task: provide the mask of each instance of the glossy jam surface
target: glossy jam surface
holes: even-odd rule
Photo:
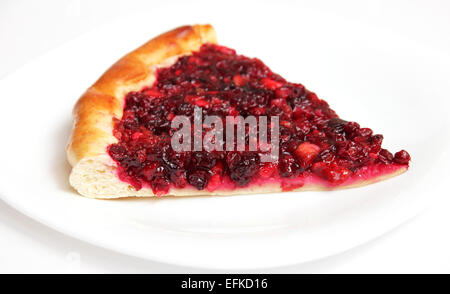
[[[193,187],[199,190],[231,189],[267,182],[281,182],[284,190],[292,190],[314,179],[327,186],[334,187],[368,175],[375,176],[409,164],[410,156],[404,149],[394,154],[381,147],[383,136],[375,134],[368,128],[361,128],[357,123],[345,121],[339,118],[326,102],[300,84],[290,83],[272,71],[259,60],[237,55],[234,50],[215,45],[203,45],[199,51],[190,56],[181,57],[170,67],[158,69],[156,83],[138,92],[131,92],[126,95],[123,118],[115,122],[114,134],[119,142],[108,147],[109,155],[119,164],[118,177],[136,188],[149,187],[158,195],[167,194],[171,188]],[[272,163],[262,163],[258,152],[219,151],[175,152],[171,146],[171,120],[178,115],[188,116],[193,120],[194,109],[200,106],[204,115],[217,115],[225,120],[225,116],[279,116],[280,127],[279,146],[279,160]]]

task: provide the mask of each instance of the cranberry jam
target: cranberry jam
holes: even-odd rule
[[[382,147],[383,136],[372,132],[370,128],[361,128],[356,122],[348,122],[339,118],[326,102],[300,84],[290,83],[272,71],[258,59],[237,55],[234,50],[220,46],[207,44],[191,55],[180,57],[173,66],[157,69],[157,79],[153,86],[126,95],[122,120],[115,120],[114,135],[119,142],[108,147],[109,154],[118,165],[118,177],[138,190],[144,187],[151,188],[156,195],[168,194],[171,188],[194,187],[199,190],[233,189],[239,187],[275,182],[281,183],[284,190],[290,190],[302,186],[306,183],[317,183],[332,187],[374,177],[408,166],[410,159],[409,154],[403,150],[393,154]],[[202,108],[203,115],[215,115],[224,119],[228,116],[279,116],[279,160],[272,163],[262,163],[258,152],[242,151],[197,151],[175,152],[171,146],[171,120],[178,115],[189,116],[192,121],[195,106]]]

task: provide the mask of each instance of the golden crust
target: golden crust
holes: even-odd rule
[[[76,165],[81,159],[99,155],[106,152],[107,146],[117,141],[113,135],[113,117],[122,118],[124,97],[127,92],[141,89],[144,85],[153,83],[155,67],[169,58],[187,54],[198,49],[205,43],[216,43],[216,35],[212,25],[195,25],[193,26],[184,26],[165,33],[149,41],[137,49],[126,55],[107,70],[81,97],[76,104],[73,111],[74,123],[73,129],[66,148],[68,159],[72,166]]]

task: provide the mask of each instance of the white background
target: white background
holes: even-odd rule
[[[0,5],[0,78],[59,45],[109,21],[138,12],[148,11],[150,16],[154,11],[161,12],[158,2],[144,1],[17,1],[1,0]],[[142,260],[104,250],[63,235],[37,223],[6,205],[0,199],[0,273],[59,272],[106,273],[186,273],[211,272],[201,269],[180,267]],[[263,272],[286,273],[308,273],[381,272],[385,273],[412,272],[450,272],[450,236],[448,227],[450,223],[449,205],[450,201],[443,191],[436,191],[430,186],[430,193],[441,195],[424,213],[385,236],[350,251],[325,259],[304,264],[280,268],[259,270]],[[388,29],[440,51],[450,56],[450,3],[445,1],[311,1],[302,4],[306,7],[311,7],[341,16]],[[239,1],[209,2],[210,9],[220,9],[220,5],[235,5],[239,10]],[[204,3],[193,0],[192,9]],[[178,9],[174,0],[171,9]],[[163,10],[170,18],[170,11]],[[0,97],[4,102],[8,97]],[[255,1],[255,14],[258,7]]]

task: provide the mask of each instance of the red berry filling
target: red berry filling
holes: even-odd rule
[[[300,187],[309,181],[317,181],[328,186],[336,186],[353,180],[369,178],[409,165],[410,155],[405,150],[393,154],[381,147],[383,135],[373,135],[371,129],[360,127],[357,123],[344,121],[338,117],[328,104],[300,84],[290,83],[272,71],[259,60],[237,55],[234,50],[215,45],[203,45],[199,51],[187,56],[180,57],[172,66],[159,69],[155,84],[138,92],[131,92],[126,95],[123,117],[115,122],[114,134],[119,142],[108,147],[109,155],[117,162],[119,178],[136,188],[149,187],[158,195],[167,194],[172,187],[181,188],[192,186],[199,190],[233,189],[239,187],[270,182],[281,182],[283,189],[288,190]],[[189,116],[192,122],[195,106],[202,108],[203,115],[217,115],[225,121],[225,116],[278,116],[280,121],[279,150],[279,161],[272,163],[261,162],[259,152],[241,151],[203,151],[175,152],[171,146],[171,120],[178,115]]]

